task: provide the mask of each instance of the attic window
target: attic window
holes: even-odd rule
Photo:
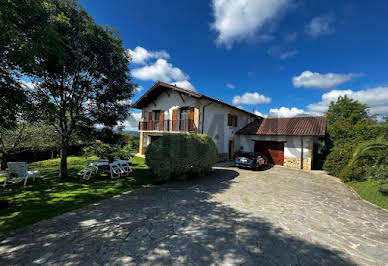
[[[238,117],[236,115],[228,114],[228,126],[235,127],[237,127],[237,123]]]

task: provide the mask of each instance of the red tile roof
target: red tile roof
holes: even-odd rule
[[[282,118],[268,118],[254,121],[238,131],[237,134],[246,135],[266,135],[299,136],[324,136],[326,133],[326,116],[317,116],[315,117],[304,117]]]

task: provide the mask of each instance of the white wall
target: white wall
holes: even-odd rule
[[[308,147],[309,141],[311,142],[312,137],[288,136],[260,136],[242,135],[238,135],[236,139],[237,146],[238,144],[237,151],[242,146],[244,151],[253,152],[254,150],[254,140],[263,141],[273,141],[284,142],[284,157],[297,158],[301,158],[302,147],[301,144],[301,140],[303,137],[303,157],[306,158],[309,156],[309,152]]]
[[[236,110],[227,106],[221,104],[214,102],[205,108],[205,115],[203,116],[202,106],[200,112],[200,128],[202,131],[202,123],[205,122],[204,127],[204,134],[211,136],[217,147],[219,153],[227,153],[228,151],[229,140],[235,140],[235,133],[240,129],[245,126],[252,121],[253,121],[253,117],[245,112]],[[228,126],[228,114],[237,115],[238,117],[237,123],[237,127]],[[203,106],[211,101],[205,101],[205,100],[202,103]],[[234,147],[235,152],[237,147],[235,142]],[[204,121],[203,117],[205,117]]]
[[[152,102],[148,106],[143,109],[144,120],[148,120],[148,113],[154,110],[163,110],[167,111],[165,114],[165,119],[172,119],[172,110],[182,106],[195,107],[199,107],[199,133],[202,133],[202,125],[205,121],[203,133],[211,136],[217,147],[219,153],[228,153],[228,148],[229,140],[235,140],[235,133],[244,126],[253,121],[254,117],[242,111],[237,110],[216,102],[210,100],[204,99],[199,100],[182,93],[183,101],[179,93],[170,90],[168,95],[165,91]],[[238,120],[237,127],[232,127],[228,126],[228,114],[238,115]],[[205,108],[205,115],[203,115],[203,106],[212,103]],[[234,148],[236,152],[239,146],[238,147],[235,143]]]
[[[146,107],[143,109],[145,117],[144,116],[145,120],[148,120],[148,113],[153,111],[154,110],[162,110],[167,111],[169,112],[165,112],[165,119],[172,119],[172,110],[181,107],[185,106],[186,107],[194,107],[195,105],[195,100],[194,98],[187,95],[183,94],[182,95],[184,102],[183,102],[181,97],[177,92],[169,90],[169,95],[165,92],[163,92],[158,98],[154,100],[154,103],[152,102]],[[154,104],[155,102],[156,106]]]

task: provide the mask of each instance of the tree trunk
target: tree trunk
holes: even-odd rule
[[[63,145],[62,145],[60,153],[60,158],[61,156],[60,163],[60,179],[63,179],[67,177],[67,156],[68,149],[67,151],[67,146]]]
[[[3,154],[0,154],[1,166],[1,170],[6,170],[7,166],[7,161],[6,156],[3,152]]]

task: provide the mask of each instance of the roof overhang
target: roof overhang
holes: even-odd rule
[[[141,109],[147,106],[151,103],[156,100],[156,98],[160,95],[165,91],[169,91],[170,90],[175,91],[182,94],[188,95],[197,99],[207,99],[213,102],[215,102],[228,107],[247,114],[253,117],[261,117],[232,105],[224,102],[218,99],[214,98],[189,90],[182,88],[166,83],[158,81],[141,97],[132,105],[132,108]]]

